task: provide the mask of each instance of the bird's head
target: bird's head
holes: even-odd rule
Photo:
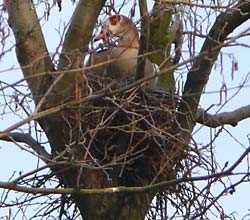
[[[122,37],[127,34],[128,34],[132,31],[134,34],[138,34],[137,31],[136,27],[132,21],[127,17],[123,15],[112,15],[106,20],[102,28],[100,33],[95,37],[95,41],[100,40],[108,40],[109,37],[118,37],[118,38]]]

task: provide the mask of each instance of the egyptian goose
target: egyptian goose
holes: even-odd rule
[[[96,75],[107,77],[121,81],[123,79],[133,78],[135,75],[137,60],[139,45],[139,35],[137,29],[135,25],[128,17],[121,15],[113,15],[108,18],[102,28],[100,34],[95,37],[95,40],[105,40],[117,38],[117,44],[105,51],[98,52],[94,52],[91,56],[91,58],[88,62],[89,64],[94,65],[107,62],[106,64],[92,69],[92,73]],[[154,65],[146,58],[144,77],[149,77],[155,75]],[[153,81],[147,84],[148,87],[154,87],[155,83],[155,80],[151,80]],[[111,62],[107,63],[108,59]]]

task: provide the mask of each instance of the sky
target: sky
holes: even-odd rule
[[[223,107],[221,111],[231,111],[239,107],[249,104],[250,80],[249,73],[250,75],[249,60],[249,48],[235,47],[223,49],[222,61],[219,59],[214,67],[204,93],[201,100],[200,105],[205,109],[209,108],[212,104],[217,104],[209,111],[215,113],[226,101],[224,96],[221,104],[219,91],[224,82],[229,88],[237,86],[247,79],[245,88],[241,89],[239,93],[237,89],[229,90],[227,96],[228,101]],[[250,132],[250,118],[239,123],[237,127],[225,126],[231,134],[224,132],[219,136],[214,144],[215,154],[220,166],[223,167],[226,162],[230,160],[230,164],[240,156],[249,145],[249,140],[247,136]],[[0,141],[0,181],[7,181],[12,175],[14,171],[17,177],[20,171],[24,172],[34,169],[37,165],[37,159],[32,155],[12,144]],[[50,17],[47,21],[42,20],[43,31],[49,51],[53,53],[58,44],[60,37],[57,30],[62,31],[64,27],[70,19],[74,6],[70,1],[63,2],[62,12],[59,12],[57,8],[52,9]],[[234,212],[237,220],[249,211],[249,198],[250,196],[249,183],[246,183],[237,188],[235,194],[222,198],[221,203],[228,214]],[[5,82],[12,83],[16,81],[22,77],[20,69],[6,72],[1,72],[9,67],[18,68],[18,64],[15,55],[14,49],[0,61],[0,80]],[[219,129],[212,129],[199,125],[195,129],[195,140],[201,146],[209,142],[210,134]],[[1,93],[0,98],[0,131],[8,126],[20,120],[19,116],[15,116],[10,113],[3,115],[4,111],[2,105],[3,102]],[[234,74],[234,79],[232,79],[231,70],[231,64],[232,52],[238,63],[238,69]],[[0,209],[0,217],[8,214],[8,209]],[[239,169],[246,171],[246,165],[247,161],[245,159]],[[247,24],[240,27],[235,33],[244,30],[250,26]],[[249,45],[250,38],[246,37],[241,41]],[[43,8],[41,6],[38,12],[39,17],[43,16]],[[213,188],[214,193],[219,193],[220,186]],[[128,6],[122,13],[128,15]],[[14,45],[14,38],[8,46]],[[201,44],[201,42],[197,44],[197,51]],[[13,200],[16,194],[13,193]],[[137,10],[136,17],[139,15]],[[223,68],[222,70],[221,63],[223,63]],[[238,92],[236,96],[233,95]],[[185,74],[182,76],[185,78]],[[20,116],[25,117],[25,115]]]

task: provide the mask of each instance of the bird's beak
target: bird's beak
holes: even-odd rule
[[[108,32],[104,29],[102,29],[100,33],[94,37],[94,41],[103,40],[104,40],[104,41],[108,39]]]

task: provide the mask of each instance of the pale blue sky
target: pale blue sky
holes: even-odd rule
[[[236,129],[229,126],[225,127],[230,130],[234,137],[242,143],[243,147],[225,132],[219,136],[215,144],[216,153],[216,157],[222,167],[226,161],[234,162],[249,144],[247,136],[250,132],[250,119],[240,122]],[[13,144],[0,141],[0,181],[7,181],[15,170],[18,176],[18,171],[29,171],[35,168],[37,164],[37,159],[30,154],[20,149]],[[55,29],[61,27],[68,22],[74,7],[69,1],[63,2],[62,12],[58,12],[58,8],[52,9],[50,17],[48,21],[42,21],[44,35],[50,52],[54,52],[60,38]],[[223,59],[224,61],[223,74],[227,86],[230,87],[238,86],[250,72],[249,63],[249,48],[234,47],[222,50],[227,53],[233,53],[238,62],[239,69],[235,74],[235,79],[231,80],[231,64],[229,59],[224,55]],[[236,211],[239,217],[246,213],[249,208],[248,198],[250,197],[249,183],[239,186],[233,195],[225,197],[221,202],[225,209],[227,214]],[[241,90],[238,95],[231,100],[221,111],[233,110],[241,106],[249,104],[250,82],[245,83],[249,86]],[[206,87],[206,92],[219,91],[224,79],[220,73],[220,68],[219,66],[214,70]],[[14,52],[14,50],[6,55],[0,63],[0,71],[13,66],[18,67]],[[219,94],[215,93],[202,95],[201,106],[206,108],[215,103],[219,103]],[[0,73],[0,80],[8,82],[14,82],[22,77],[20,71],[16,70],[3,73]],[[9,114],[7,115],[0,115],[0,131],[8,126],[21,119]],[[210,128],[203,128],[195,135],[197,143],[204,144],[209,142]],[[7,213],[8,209],[0,209],[0,217]],[[241,167],[242,171],[246,171],[246,161],[243,162]],[[234,94],[236,90],[228,91],[228,98]],[[244,43],[250,44],[250,37],[244,39]],[[247,24],[237,30],[240,31],[250,26]],[[39,13],[39,17],[43,15],[43,10],[41,6]],[[221,106],[217,106],[211,111],[215,111]],[[0,95],[0,102],[2,105],[2,95]],[[127,9],[122,12],[128,14]],[[12,39],[12,43],[8,46],[12,45],[14,41]],[[215,192],[219,189],[215,188]],[[13,200],[15,194],[13,192]],[[0,109],[0,114],[3,112]],[[136,15],[138,18],[138,11]]]

